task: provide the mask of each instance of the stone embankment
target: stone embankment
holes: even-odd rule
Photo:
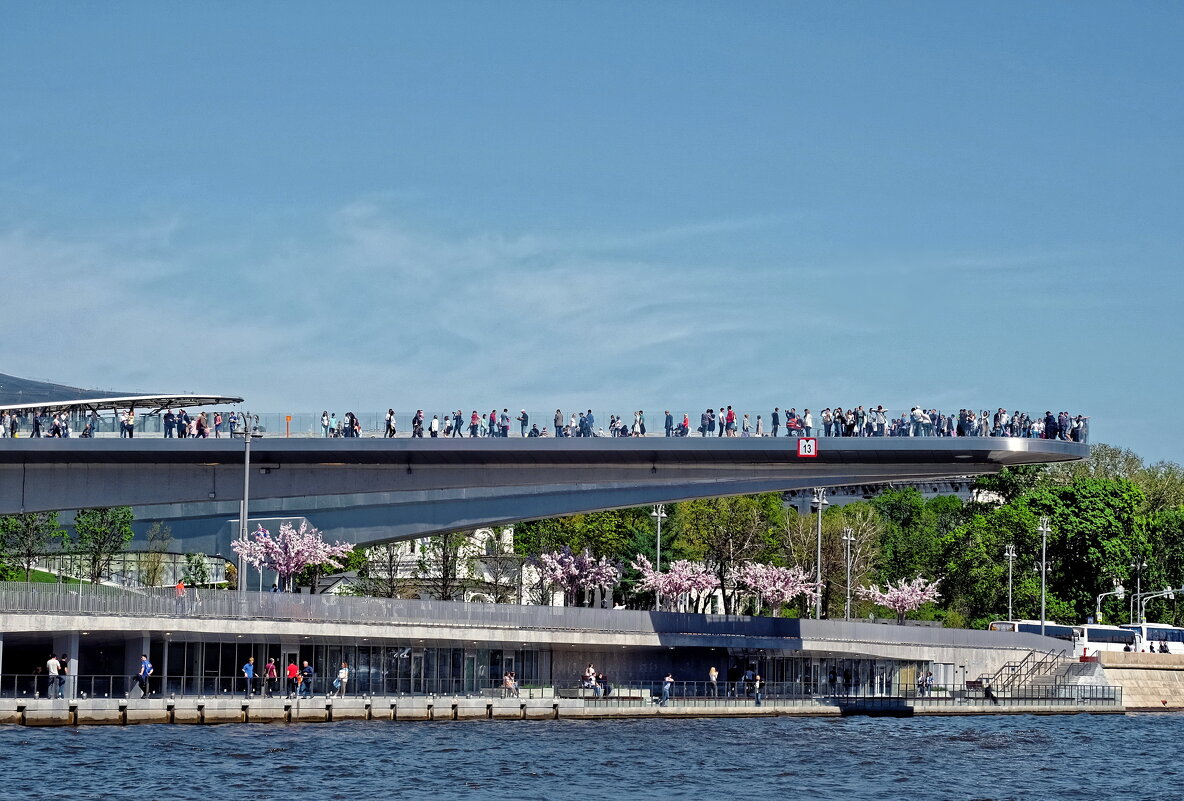
[[[347,720],[426,721],[585,719],[680,717],[837,716],[855,714],[907,716],[940,715],[1123,713],[1122,707],[1059,703],[1002,705],[931,703],[832,705],[824,703],[777,703],[771,700],[764,705],[713,705],[672,703],[664,708],[649,702],[616,704],[563,698],[504,699],[448,697],[314,699],[310,700],[201,698],[173,699],[82,699],[78,700],[0,699],[0,724],[39,726],[166,724],[278,723],[323,723]]]
[[[1127,711],[1171,710],[1175,711],[1184,710],[1184,655],[1120,652],[1100,652],[1098,656],[1108,683],[1123,687],[1123,701]]]

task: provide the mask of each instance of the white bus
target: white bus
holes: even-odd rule
[[[1139,633],[1122,627],[1097,624],[1088,624],[1078,627],[1079,633],[1076,645],[1079,654],[1088,656],[1098,651],[1138,651],[1142,641]]]
[[[1041,634],[1041,622],[1037,620],[1018,620],[1016,621],[995,621],[989,624],[988,630],[995,631],[1003,631]],[[1078,627],[1060,624],[1050,621],[1044,621],[1044,636],[1073,642],[1079,636]]]
[[[1142,641],[1139,651],[1145,648],[1150,651],[1163,652],[1166,647],[1166,653],[1177,654],[1184,654],[1184,628],[1175,627],[1164,624],[1144,623],[1146,624],[1124,624],[1119,627],[1136,632]]]

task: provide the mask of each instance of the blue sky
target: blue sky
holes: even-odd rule
[[[1082,411],[1093,416],[1093,438],[1132,448],[1148,459],[1184,460],[1184,435],[1173,421],[1183,388],[1177,357],[1181,339],[1184,7],[1178,3],[346,3],[0,3],[0,260],[4,372],[86,386],[243,394],[255,410],[516,408],[677,409],[868,404]]]

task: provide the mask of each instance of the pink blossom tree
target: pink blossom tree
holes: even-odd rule
[[[911,581],[900,580],[898,584],[887,583],[883,591],[876,585],[857,588],[858,595],[877,604],[888,608],[896,612],[898,624],[903,624],[907,613],[916,609],[928,602],[936,601],[940,596],[938,590],[938,581],[931,582],[921,577],[917,577]]]
[[[704,594],[715,591],[719,585],[717,576],[703,563],[684,560],[676,560],[670,563],[667,570],[663,572],[655,569],[647,557],[639,554],[631,566],[641,574],[641,580],[638,584],[638,590],[660,593],[664,608],[673,610],[687,597],[701,598]]]
[[[800,595],[806,595],[808,602],[813,602],[817,593],[817,583],[810,580],[801,566],[782,567],[752,562],[744,562],[737,571],[737,582],[757,595],[759,612],[759,602],[765,601],[774,606],[773,616],[779,616],[782,606]]]
[[[354,546],[348,543],[335,542],[332,546],[324,541],[320,531],[303,520],[298,530],[288,522],[281,523],[278,535],[273,537],[270,532],[261,525],[244,540],[234,540],[231,547],[244,561],[257,569],[267,569],[275,571],[279,577],[280,588],[286,590],[290,577],[310,566],[326,564],[340,569],[342,565],[337,559],[349,553]]]
[[[566,602],[575,600],[579,593],[599,589],[607,593],[619,582],[621,574],[620,566],[605,557],[594,557],[587,548],[581,553],[576,553],[566,546],[559,550],[536,555],[529,561],[539,572],[541,584],[556,587],[564,592]]]

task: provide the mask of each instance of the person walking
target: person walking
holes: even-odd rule
[[[244,698],[249,699],[253,693],[255,674],[255,660],[252,655],[242,667],[241,671],[245,679],[245,693]]]
[[[345,697],[350,671],[349,672],[348,662],[343,661],[337,673],[337,677],[334,682],[334,686],[337,691],[336,695],[340,698]]]
[[[663,680],[661,691],[661,698],[658,705],[662,707],[665,707],[669,701],[673,687],[674,679],[672,673],[668,672]]]
[[[777,437],[779,430],[781,420],[779,406],[774,408],[771,418],[771,433],[772,437]]]
[[[269,658],[268,662],[265,666],[264,678],[265,684],[265,697],[270,698],[274,696],[276,686],[278,682],[278,672],[275,658]]]
[[[154,669],[146,654],[142,654],[140,660],[139,668],[132,678],[135,685],[139,687],[142,693],[141,698],[147,698],[150,690],[150,678],[154,671]]]
[[[296,694],[299,696],[302,692],[305,698],[312,698],[314,692],[315,676],[315,670],[306,659],[303,663],[301,670],[300,691]]]
[[[670,410],[666,410],[665,413],[664,428],[666,437],[672,437],[674,426],[674,419]]]
[[[296,696],[298,691],[299,685],[298,679],[300,675],[299,668],[294,660],[289,663],[286,669],[287,689],[287,694],[289,698]]]
[[[762,706],[762,698],[763,682],[759,673],[755,675],[753,682],[753,687],[755,702],[755,706]]]
[[[718,682],[719,672],[715,666],[710,666],[708,673],[708,685],[707,689],[710,696],[714,697],[718,697]]]
[[[46,664],[47,682],[47,688],[46,697],[51,699],[64,697],[62,690],[66,679],[61,674],[61,664],[55,654],[51,654]]]
[[[393,438],[396,434],[396,430],[395,413],[393,408],[389,408],[385,418],[385,438]]]

